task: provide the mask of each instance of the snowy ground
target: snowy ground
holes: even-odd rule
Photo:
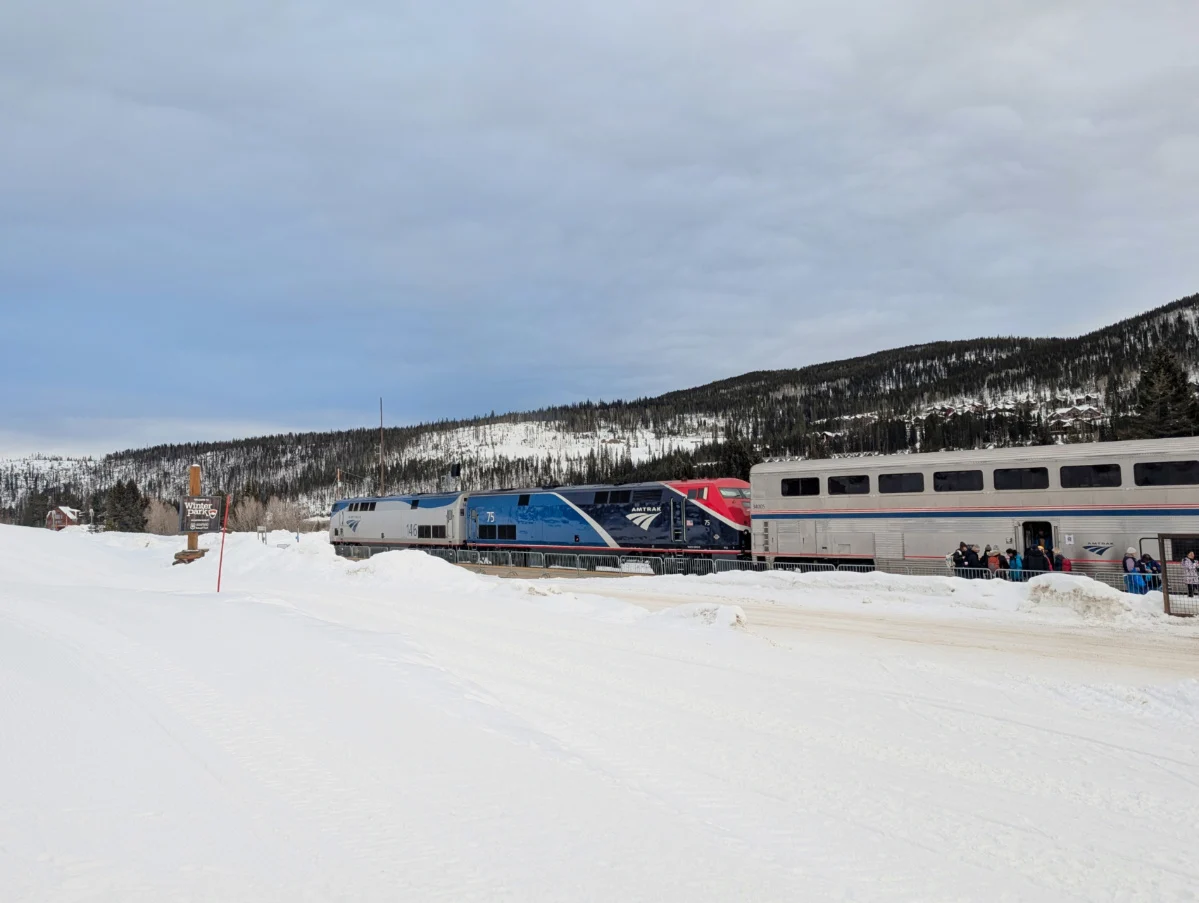
[[[1199,626],[1165,620],[1146,603],[1074,578],[1043,587],[884,576],[737,574],[700,578],[510,581],[479,576],[416,553],[392,553],[358,564],[336,559],[320,536],[231,537],[222,595],[214,595],[215,554],[191,567],[169,567],[176,540],[0,528],[0,899],[60,901],[263,900],[1199,900]]]

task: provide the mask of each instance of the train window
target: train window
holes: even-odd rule
[[[1118,487],[1122,485],[1122,479],[1121,468],[1119,464],[1100,464],[1098,465],[1082,465],[1062,466],[1059,472],[1061,485],[1063,489],[1078,488],[1105,488]]]
[[[595,493],[594,504],[598,505],[601,504],[607,504],[609,500],[609,491],[601,491]]]
[[[518,499],[518,507],[524,507],[529,505],[530,501],[530,494],[521,494]]]
[[[612,504],[628,504],[633,493],[629,490],[616,491],[614,490],[610,492],[609,501]],[[655,493],[656,497],[660,498],[660,493]]]
[[[781,484],[781,495],[785,497],[792,496],[814,496],[819,495],[820,480],[814,476],[807,478],[798,478],[782,479]]]
[[[418,539],[427,539],[431,538],[431,525],[418,525]]]
[[[658,505],[662,503],[662,492],[657,488],[652,490],[638,490],[632,497],[632,503],[639,506]],[[620,494],[624,497],[624,501],[629,501],[629,494],[625,492]]]
[[[1166,461],[1168,462],[1134,463],[1134,483],[1139,486],[1199,485],[1199,461]]]
[[[722,497],[727,499],[748,498],[750,497],[749,491],[743,488],[731,487],[725,487],[720,489],[720,493]]]
[[[478,527],[478,534],[480,539],[497,539],[497,529],[495,524],[480,524]]]
[[[445,525],[433,525],[431,531],[432,535],[431,538],[444,539],[447,537],[447,529]]]
[[[358,510],[358,503],[350,503],[348,511],[355,512]]]
[[[828,495],[868,494],[870,490],[870,480],[868,475],[855,475],[853,476],[837,476],[828,478]]]
[[[878,480],[878,492],[883,493],[922,493],[925,488],[924,477],[923,473],[893,473],[891,474],[880,474]]]
[[[981,470],[934,472],[934,492],[970,492],[983,490],[983,474]]]
[[[1023,468],[998,468],[993,472],[994,488],[999,491],[1014,490],[1040,490],[1049,488],[1048,468],[1044,467],[1027,467]]]
[[[373,511],[376,509],[376,504],[375,502],[371,502],[370,501],[368,510]]]
[[[419,506],[419,499],[413,499],[410,504],[410,509],[417,509]]]
[[[516,540],[516,524],[505,524],[503,525],[498,525],[498,539],[503,540]]]
[[[687,490],[687,499],[693,500],[698,498],[698,490],[694,488]]]

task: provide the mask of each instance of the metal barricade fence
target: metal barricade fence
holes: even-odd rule
[[[620,559],[620,571],[625,574],[632,575],[653,576],[662,574],[662,560],[660,556],[649,557],[637,556],[625,556]]]
[[[614,554],[581,554],[576,556],[579,570],[595,572],[621,572],[621,557]]]
[[[864,564],[842,564],[836,566],[836,571],[841,572],[866,573],[871,573],[877,570],[873,564],[868,565]]]
[[[777,562],[774,562],[772,569],[797,573],[822,573],[833,572],[837,569],[834,565],[825,563]]]
[[[923,565],[904,565],[899,567],[895,568],[895,572],[907,575],[920,576],[953,576],[953,570],[947,566]]]
[[[716,572],[716,564],[712,559],[696,555],[690,556],[671,556],[663,558],[663,572],[667,574],[686,576],[704,576]]]
[[[544,554],[544,567],[547,569],[563,569],[578,570],[578,556],[572,553],[545,552]]]
[[[732,571],[762,571],[769,570],[768,562],[762,561],[748,560],[738,559],[719,559],[714,562],[714,572],[718,573]]]

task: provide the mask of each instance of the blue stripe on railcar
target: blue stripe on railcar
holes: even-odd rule
[[[1193,516],[1199,515],[1199,508],[1162,508],[1148,507],[1140,508],[1121,507],[1113,508],[944,509],[906,510],[883,510],[784,512],[752,513],[752,520],[896,519],[915,518],[973,518],[1000,517],[1018,520],[1034,517],[1100,517],[1145,516],[1160,517]]]

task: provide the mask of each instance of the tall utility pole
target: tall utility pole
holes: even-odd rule
[[[383,400],[380,396],[380,433],[379,456],[379,494],[381,498],[385,494],[384,479],[384,441],[383,418]]]

